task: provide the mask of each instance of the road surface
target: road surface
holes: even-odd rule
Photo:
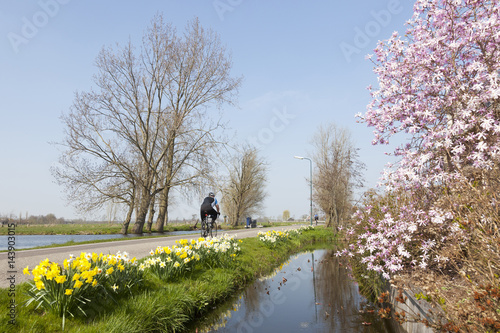
[[[61,247],[39,249],[18,251],[14,251],[15,257],[10,257],[8,252],[4,252],[0,253],[0,288],[8,288],[33,279],[32,275],[24,275],[22,272],[25,267],[29,265],[30,270],[47,258],[51,261],[61,264],[64,260],[69,258],[70,254],[77,256],[82,252],[93,252],[107,254],[114,254],[118,251],[127,252],[131,258],[135,257],[138,259],[148,256],[150,251],[156,249],[157,246],[167,246],[172,247],[176,240],[185,239],[197,239],[201,236],[198,234],[188,234],[184,235],[124,240],[119,240],[102,243],[86,244]],[[276,230],[285,230],[298,228],[298,225],[290,225],[271,228],[259,228],[243,229],[227,231],[219,231],[219,236],[225,233],[239,239],[250,237],[256,237],[259,231]]]

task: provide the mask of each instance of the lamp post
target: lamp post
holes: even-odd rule
[[[313,217],[312,216],[312,178],[312,161],[310,158],[298,156],[294,156],[294,158],[302,160],[309,160],[310,164],[310,223],[311,227],[313,225],[312,222]]]

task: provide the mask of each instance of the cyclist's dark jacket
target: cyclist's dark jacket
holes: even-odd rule
[[[214,221],[217,217],[217,212],[214,208],[217,203],[216,199],[212,197],[206,197],[203,202],[201,206],[200,211],[201,218],[203,221],[204,215],[205,213],[211,216]]]
[[[206,197],[203,202],[200,209],[203,211],[212,211],[217,203],[216,199],[212,197]]]

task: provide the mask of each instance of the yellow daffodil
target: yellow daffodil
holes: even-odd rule
[[[44,283],[41,281],[37,281],[36,283],[36,287],[38,290],[45,289]]]
[[[61,284],[65,282],[67,278],[67,276],[65,275],[60,275],[55,277],[55,281],[59,284]]]
[[[39,276],[42,275],[42,271],[40,267],[38,266],[37,266],[32,270],[32,274],[35,276]]]
[[[72,295],[73,291],[73,289],[66,289],[65,291],[65,295]]]
[[[29,267],[28,265],[25,269],[24,267],[23,274],[26,275],[30,275]]]
[[[91,263],[86,260],[80,264],[80,269],[81,271],[88,270],[91,268]]]
[[[74,286],[76,288],[80,288],[83,284],[83,282],[79,280],[76,280]]]
[[[58,272],[50,271],[48,271],[45,275],[45,276],[47,280],[51,280],[58,275]]]

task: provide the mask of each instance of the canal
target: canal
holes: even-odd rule
[[[224,305],[205,318],[192,332],[235,332],[239,333],[268,332],[392,332],[391,325],[387,320],[382,320],[377,316],[375,307],[359,294],[358,285],[350,275],[350,270],[341,263],[332,250],[317,250],[313,252],[302,253],[293,257],[288,261],[276,269],[272,275],[257,280],[233,300]]]

